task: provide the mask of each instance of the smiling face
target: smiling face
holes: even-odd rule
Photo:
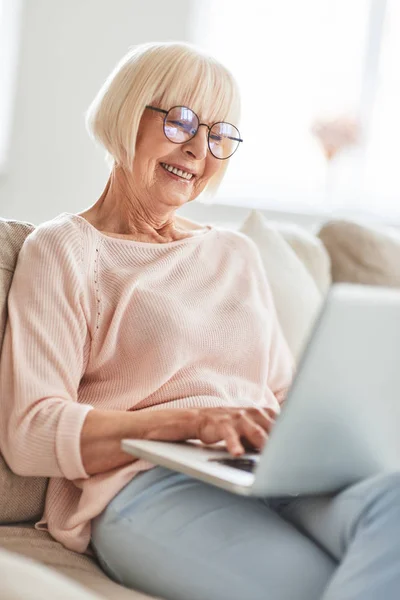
[[[139,185],[141,193],[170,206],[178,207],[196,198],[204,189],[210,180],[222,167],[224,162],[214,157],[208,149],[207,137],[208,131],[206,127],[201,126],[195,136],[190,140],[181,144],[173,143],[166,138],[163,129],[163,114],[147,109],[143,113],[138,132],[133,169],[133,177],[136,189]]]

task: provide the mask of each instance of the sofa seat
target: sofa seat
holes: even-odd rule
[[[53,539],[47,532],[35,530],[32,525],[14,525],[0,527],[0,546],[6,550],[26,556],[54,569],[60,573],[72,579],[83,586],[94,592],[101,598],[113,600],[150,600],[151,597],[136,591],[129,590],[112,581],[102,571],[95,560],[88,554],[83,555],[67,550],[58,542]]]

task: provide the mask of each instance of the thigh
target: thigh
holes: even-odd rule
[[[322,496],[300,497],[292,500],[274,501],[269,502],[279,515],[292,524],[322,547],[335,561],[341,561],[354,537],[358,526],[363,518],[371,519],[378,510],[385,511],[388,515],[392,504],[400,507],[400,473],[378,475],[364,480],[332,496]],[[397,536],[400,531],[400,523],[393,534]],[[382,535],[388,537],[388,532],[382,529]]]
[[[158,467],[136,477],[110,504],[106,510],[93,523],[92,543],[104,567],[119,583],[171,600],[229,600],[248,598],[255,600],[309,600],[320,598],[335,569],[335,562],[315,544],[261,501],[240,497],[180,474]]]

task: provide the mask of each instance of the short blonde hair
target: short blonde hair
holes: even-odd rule
[[[146,105],[155,105],[167,110],[175,105],[186,105],[193,109],[199,116],[202,122],[229,121],[237,126],[240,114],[240,101],[238,87],[231,73],[218,61],[199,49],[189,44],[176,42],[142,44],[132,48],[115,67],[101,88],[88,110],[86,118],[87,129],[94,140],[104,147],[111,166],[122,165],[130,171],[133,165],[138,127]],[[207,187],[207,195],[215,193],[219,186],[225,173],[228,161],[227,159]]]

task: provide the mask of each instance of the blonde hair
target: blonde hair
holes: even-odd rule
[[[87,129],[93,139],[105,148],[110,166],[122,165],[128,170],[132,170],[135,153],[136,140],[140,121],[146,105],[154,105],[167,110],[175,105],[186,105],[193,109],[199,116],[202,122],[229,121],[237,126],[240,114],[240,103],[238,87],[231,73],[217,60],[190,44],[174,42],[142,44],[132,48],[116,66],[104,83],[87,111],[86,120]],[[215,193],[223,178],[229,161],[226,160],[207,186],[207,195]]]

